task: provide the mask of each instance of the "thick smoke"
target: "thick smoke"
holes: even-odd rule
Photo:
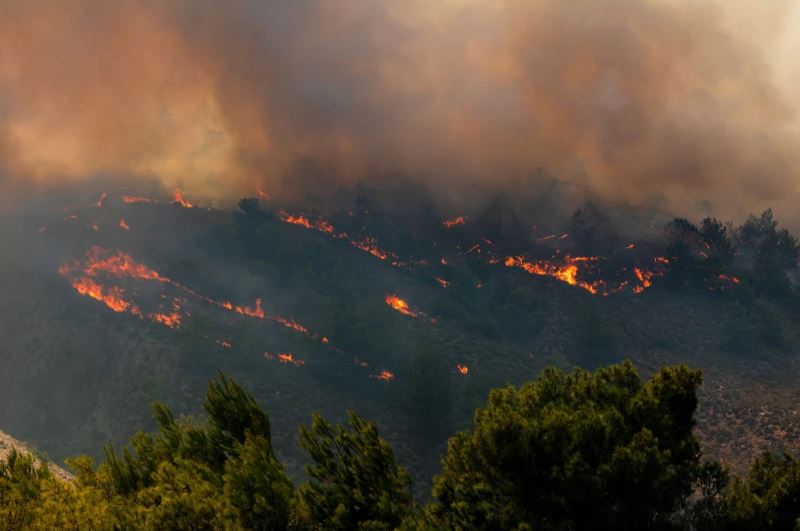
[[[795,109],[775,65],[791,1],[733,2],[646,0],[424,0],[168,1],[72,2],[5,0],[0,27],[0,184],[54,186],[104,174],[161,180],[166,187],[182,186],[199,195],[221,198],[262,190],[294,195],[359,182],[411,179],[426,183],[435,196],[457,201],[469,200],[491,188],[519,186],[543,172],[569,182],[574,191],[619,202],[667,204],[678,213],[694,213],[700,204],[730,218],[771,205],[786,217],[798,199],[798,141]]]

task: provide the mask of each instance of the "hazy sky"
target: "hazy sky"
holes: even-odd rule
[[[793,217],[800,194],[798,110],[800,88],[800,8],[796,0],[403,0],[189,1],[121,0],[116,2],[4,0],[0,28],[0,181],[6,188],[62,184],[105,174],[132,180],[155,176],[167,185],[217,197],[237,196],[259,187],[273,191],[345,184],[406,174],[427,181],[435,193],[457,198],[476,183],[505,185],[527,177],[539,166],[581,188],[617,201],[668,201],[676,211],[690,212],[708,199],[720,215],[732,217],[767,206]]]

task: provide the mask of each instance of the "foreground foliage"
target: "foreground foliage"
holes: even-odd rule
[[[269,419],[249,393],[222,374],[210,382],[204,404],[206,419],[175,419],[167,406],[156,403],[153,411],[159,427],[158,434],[138,433],[121,453],[109,445],[102,463],[95,467],[87,456],[69,461],[76,474],[75,482],[61,481],[29,455],[13,451],[0,464],[0,526],[4,529],[469,529],[567,530],[610,529],[785,530],[800,529],[800,461],[791,456],[766,454],[755,460],[747,478],[732,478],[721,464],[703,461],[693,430],[701,374],[684,366],[666,367],[643,382],[633,365],[627,362],[593,372],[547,369],[533,383],[493,390],[486,406],[476,412],[473,429],[453,436],[434,484],[432,501],[426,506],[415,505],[411,495],[412,479],[396,462],[390,445],[380,437],[376,425],[351,412],[348,425],[335,425],[317,414],[299,435],[310,460],[306,470],[309,480],[295,489],[273,452]]]

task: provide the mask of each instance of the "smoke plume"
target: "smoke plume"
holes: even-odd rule
[[[181,186],[199,195],[224,199],[258,190],[294,194],[358,183],[411,179],[422,182],[437,196],[460,202],[493,187],[519,186],[544,171],[568,182],[577,193],[637,204],[666,203],[679,214],[695,212],[699,204],[729,218],[770,205],[789,217],[800,192],[798,122],[790,82],[798,79],[783,69],[792,2],[653,0],[424,0],[168,1],[5,1],[0,19],[0,186],[4,191],[70,185],[81,180],[112,175],[132,182],[156,179],[168,187]]]

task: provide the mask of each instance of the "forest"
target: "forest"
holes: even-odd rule
[[[475,415],[472,427],[451,437],[427,503],[415,501],[411,493],[412,476],[397,463],[391,446],[382,438],[375,424],[351,411],[347,423],[333,424],[318,413],[300,427],[300,442],[308,458],[303,483],[294,486],[273,451],[269,418],[247,391],[222,373],[209,382],[200,418],[177,417],[162,403],[152,405],[159,432],[136,434],[122,450],[109,446],[98,466],[87,455],[69,460],[75,480],[58,479],[31,455],[13,451],[0,466],[0,524],[5,529],[365,529],[513,529],[578,530],[601,529],[788,530],[800,527],[800,461],[788,454],[755,456],[746,477],[733,476],[721,463],[704,457],[694,432],[698,390],[703,374],[684,365],[664,367],[644,381],[630,362],[625,362],[593,371],[546,369],[534,380],[520,386],[495,389]]]

